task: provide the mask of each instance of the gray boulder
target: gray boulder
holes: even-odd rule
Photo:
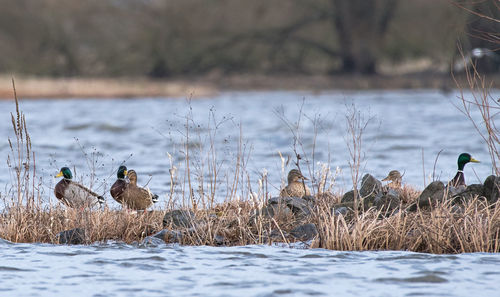
[[[306,241],[314,238],[319,235],[315,224],[309,223],[310,224],[306,224],[295,227],[294,229],[290,231],[290,234],[296,238],[302,241]]]
[[[497,202],[500,196],[500,176],[490,175],[485,181],[483,185],[484,186],[483,188],[484,194],[486,198],[489,203],[493,203]]]
[[[292,214],[292,212],[290,209],[286,204],[269,204],[268,206],[264,206],[263,208],[259,210],[259,214],[267,218],[270,218],[280,216],[286,216]]]
[[[386,192],[379,192],[376,196],[374,200],[374,204],[376,208],[380,210],[391,211],[397,209],[400,205],[401,199],[400,201],[400,196],[399,192],[393,189],[390,189]]]
[[[445,195],[445,187],[442,181],[434,181],[426,187],[419,197],[418,200],[418,206],[421,207],[427,207],[437,202],[438,201],[442,201]]]
[[[363,205],[365,209],[373,206],[376,195],[382,191],[382,183],[376,178],[369,174],[365,174],[362,179],[361,183],[361,187],[358,192],[360,198],[363,202]],[[342,203],[354,201],[354,191],[352,190],[345,193],[341,200]]]
[[[82,228],[76,228],[74,229],[66,230],[59,233],[56,236],[58,239],[59,244],[83,244],[87,242],[86,237],[86,233],[84,229]]]
[[[472,184],[468,186],[467,186],[465,190],[460,193],[459,194],[452,197],[454,203],[460,203],[464,202],[469,201],[477,197],[484,197],[484,188],[482,184]]]
[[[151,237],[160,239],[167,243],[179,243],[182,241],[183,237],[183,232],[182,232],[178,230],[173,230],[163,229],[157,233],[151,236]]]
[[[375,198],[375,197],[382,189],[382,185],[381,181],[380,181],[371,175],[369,174],[365,174],[362,179],[360,191],[359,192],[361,197],[365,200],[367,200],[373,202]]]
[[[193,212],[189,210],[182,210],[178,209],[180,210],[175,210],[166,212],[163,219],[163,227],[181,228],[185,228],[190,227],[194,225],[195,216]]]
[[[355,191],[351,190],[347,192],[343,195],[343,196],[341,200],[342,203],[354,201],[354,192]]]
[[[301,198],[295,197],[276,197],[269,199],[268,204],[269,205],[285,205],[291,210],[294,215],[299,216],[306,216],[310,215],[313,204],[307,200]]]

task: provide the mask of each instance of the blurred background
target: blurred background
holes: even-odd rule
[[[278,75],[331,76],[347,74],[380,75],[399,75],[432,74],[449,76],[452,66],[458,72],[463,71],[463,62],[457,60],[460,55],[456,45],[461,44],[464,54],[477,59],[481,71],[492,73],[500,71],[500,57],[494,44],[482,36],[488,32],[500,32],[500,23],[478,18],[475,11],[499,19],[500,9],[498,0],[458,2],[461,7],[448,0],[306,0],[211,0],[94,0],[78,1],[56,0],[0,0],[0,73],[49,77],[141,77],[155,79],[197,77],[219,78],[228,75]]]

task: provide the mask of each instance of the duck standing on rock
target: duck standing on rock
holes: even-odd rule
[[[111,195],[115,200],[116,201],[121,204],[123,203],[123,194],[128,186],[129,184],[127,180],[125,178],[127,175],[127,167],[123,165],[122,165],[118,168],[117,175],[117,179],[110,189],[110,193]]]
[[[462,153],[458,158],[458,170],[455,176],[449,183],[450,186],[455,187],[466,186],[464,174],[463,172],[465,164],[469,163],[470,162],[477,163],[481,162],[471,157],[471,155],[467,153]]]
[[[391,181],[386,185],[390,188],[401,188],[402,181],[402,177],[401,173],[397,170],[393,170],[389,172],[388,176],[381,180],[384,181]]]
[[[98,204],[101,205],[105,202],[104,197],[97,194],[86,187],[76,182],[72,181],[72,174],[71,170],[67,167],[62,167],[59,173],[55,177],[59,177],[63,176],[64,178],[56,184],[54,191],[56,198],[60,200],[62,203],[71,208],[80,209],[92,208]]]
[[[137,173],[133,170],[125,170],[126,174],[130,181],[124,188],[120,187],[121,194],[116,197],[115,200],[130,209],[137,210],[144,210],[150,206],[154,203],[158,202],[158,195],[152,193],[148,190],[144,188],[137,186]],[[117,194],[119,191],[115,189]]]
[[[300,171],[296,169],[292,169],[288,174],[288,184],[285,188],[280,191],[280,197],[297,197],[301,198],[305,196],[311,196],[310,190],[306,184],[305,186],[304,180],[309,180],[305,177],[304,177]]]

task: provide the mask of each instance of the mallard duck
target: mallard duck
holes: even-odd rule
[[[466,153],[462,153],[458,158],[458,170],[455,176],[449,183],[449,185],[453,187],[466,186],[464,174],[463,172],[465,164],[471,162],[475,163],[479,163],[479,161],[473,158],[470,154]]]
[[[86,187],[76,182],[72,181],[72,174],[71,170],[67,167],[62,167],[60,171],[56,176],[57,177],[63,176],[64,178],[56,184],[54,191],[56,198],[60,200],[65,205],[72,208],[79,209],[91,208],[97,205],[97,204],[102,205],[104,202],[104,197],[97,194]]]
[[[117,175],[117,179],[110,189],[110,193],[113,198],[120,204],[124,201],[122,196],[128,185],[129,184],[125,178],[127,175],[127,167],[123,165],[118,168]]]
[[[288,184],[285,188],[280,191],[280,197],[302,197],[311,195],[310,190],[306,184],[303,181],[308,179],[302,175],[300,171],[296,169],[292,169],[288,174]]]
[[[128,170],[126,173],[130,181],[123,191],[118,201],[120,203],[131,209],[138,210],[143,210],[149,207],[154,203],[158,202],[158,195],[152,193],[148,190],[137,186],[137,173],[133,170]]]
[[[384,181],[391,181],[386,185],[389,186],[391,188],[400,188],[401,186],[402,181],[402,177],[401,173],[397,170],[393,170],[389,172],[388,176],[381,180]]]

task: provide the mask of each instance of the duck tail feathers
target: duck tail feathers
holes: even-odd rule
[[[152,201],[153,203],[157,203],[159,200],[159,196],[155,194],[152,194]]]
[[[102,196],[98,196],[97,198],[100,205],[103,205],[105,201],[105,198]]]

